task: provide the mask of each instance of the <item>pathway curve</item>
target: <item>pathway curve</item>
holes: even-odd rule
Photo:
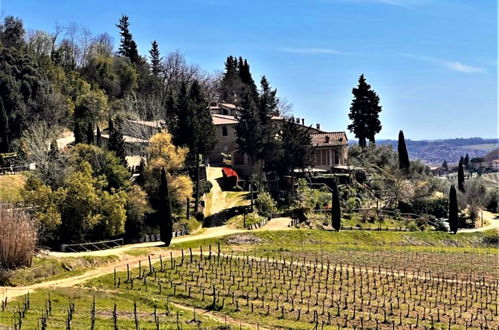
[[[491,230],[495,230],[499,232],[499,215],[488,211],[483,210],[481,212],[483,216],[484,221],[488,222],[488,225],[482,226],[484,227],[469,229],[461,229],[457,232],[462,233],[466,233],[481,232]],[[481,222],[481,220],[476,220],[477,224]]]

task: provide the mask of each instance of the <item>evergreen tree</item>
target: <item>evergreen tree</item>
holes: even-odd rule
[[[171,209],[171,204],[167,179],[165,170],[163,167],[161,171],[161,176],[159,190],[160,210],[159,208],[160,222],[160,239],[164,242],[165,246],[169,246],[171,242],[172,238],[173,230],[173,221]]]
[[[182,83],[177,110],[177,120],[178,118],[177,128],[174,137],[175,144],[181,146],[187,146],[190,152],[189,156],[191,163],[194,163],[194,172],[196,184],[196,191],[195,208],[198,209],[200,194],[200,187],[199,170],[200,164],[214,147],[216,143],[215,129],[208,106],[208,104],[197,80],[194,80],[187,95],[186,85]]]
[[[239,98],[239,92],[241,85],[241,78],[239,77],[238,66],[238,62],[236,58],[232,56],[228,56],[225,63],[225,71],[221,82],[220,89],[220,97],[221,101],[236,104]]]
[[[398,151],[399,165],[399,169],[404,170],[402,171],[406,172],[409,170],[410,164],[409,158],[406,146],[404,135],[402,129],[399,133],[398,140]]]
[[[99,127],[97,124],[96,129],[96,146],[101,147],[102,145],[102,141],[101,132]]]
[[[9,151],[9,123],[7,113],[2,99],[0,96],[0,153],[5,153]]]
[[[464,184],[465,180],[464,175],[463,161],[461,160],[459,161],[458,170],[458,190],[464,193],[465,191]]]
[[[81,126],[78,120],[75,120],[74,127],[73,131],[75,140],[75,144],[83,143],[84,139],[84,134]]]
[[[366,140],[368,140],[375,144],[375,134],[379,133],[382,127],[379,118],[379,114],[382,110],[382,108],[379,104],[380,99],[376,92],[372,90],[370,85],[366,81],[363,74],[359,77],[359,83],[357,87],[352,90],[354,97],[351,104],[349,117],[353,122],[347,127],[359,140],[359,144],[363,149],[366,145]]]
[[[259,155],[261,155],[264,149],[264,141],[263,137],[265,133],[261,123],[257,106],[250,94],[245,94],[243,97],[243,103],[247,105],[242,109],[242,113],[235,128],[236,132],[236,141],[240,152],[247,155],[249,161],[250,173],[251,190],[250,194],[251,198],[251,212],[253,209],[253,191],[254,185],[252,181],[253,179],[253,173],[254,167]]]
[[[281,177],[286,175],[290,175],[293,182],[294,178],[294,169],[304,169],[309,166],[310,166],[314,149],[308,129],[304,129],[295,123],[294,118],[290,118],[284,121],[282,127],[280,128],[278,138],[273,140],[274,145],[272,158],[268,160],[266,164],[267,168],[276,172]]]
[[[161,59],[160,55],[159,46],[156,40],[154,40],[151,45],[151,48],[149,52],[150,56],[151,67],[151,71],[154,76],[158,76],[161,71]]]
[[[470,162],[470,158],[467,152],[466,155],[465,155],[463,164],[468,170],[469,168]]]
[[[268,162],[270,156],[271,157],[275,133],[275,128],[272,122],[272,116],[276,115],[278,103],[277,90],[271,88],[269,82],[264,75],[261,80],[261,90],[258,99],[258,113],[262,134],[262,141],[263,145],[261,151],[258,155],[258,158]]]
[[[123,135],[121,131],[121,127],[118,120],[116,128],[114,125],[114,122],[109,118],[109,133],[108,150],[113,151],[120,160],[121,164],[125,166],[127,165],[126,158],[125,143]]]
[[[459,223],[458,214],[458,207],[456,190],[454,185],[452,185],[450,189],[449,196],[449,223],[450,231],[453,233],[457,233],[458,229],[458,221]]]
[[[208,107],[208,103],[205,98],[197,81],[194,81],[190,90],[190,105],[194,112],[195,130],[191,133],[197,136],[197,140],[193,141],[197,144],[192,147],[195,153],[195,171],[196,189],[195,208],[198,212],[200,196],[200,179],[199,175],[200,165],[200,161],[204,161],[204,159],[213,149],[216,143],[215,128],[212,120],[210,111]],[[201,154],[202,159],[198,158]]]
[[[129,17],[126,15],[122,15],[119,21],[119,24],[116,25],[120,31],[120,36],[121,36],[119,49],[118,52],[119,55],[126,57],[130,59],[131,63],[135,64],[139,63],[140,59],[135,41],[134,41],[129,29],[130,24],[129,21]]]
[[[341,227],[341,209],[339,193],[336,177],[333,181],[332,194],[332,225],[335,230],[339,231]]]
[[[258,97],[257,88],[250,71],[250,67],[246,59],[239,57],[238,64],[238,69],[240,80],[242,83],[240,94],[240,98],[242,101],[244,100],[243,95],[245,94],[249,94],[251,98],[256,100]],[[243,108],[246,106],[242,103]]]
[[[89,144],[94,144],[94,133],[93,126],[91,122],[90,121],[87,125],[86,136],[86,143]]]

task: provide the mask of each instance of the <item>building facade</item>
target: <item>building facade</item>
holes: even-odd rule
[[[248,157],[238,150],[236,130],[240,109],[231,104],[224,103],[210,106],[213,123],[215,124],[217,144],[210,154],[209,159],[211,164],[220,164],[224,163],[232,165],[241,175],[248,175],[250,163]],[[337,167],[343,167],[347,165],[348,147],[348,140],[345,132],[328,132],[321,130],[320,125],[310,126],[305,126],[305,118],[295,118],[295,123],[310,133],[314,150],[314,155],[312,161],[312,168],[327,171],[332,171]],[[275,116],[271,118],[277,127],[290,118]],[[256,168],[263,164],[255,164]]]

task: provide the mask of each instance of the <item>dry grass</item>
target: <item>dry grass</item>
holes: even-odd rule
[[[26,180],[26,176],[19,174],[14,175],[4,175],[0,176],[0,203],[2,202],[13,203],[20,202],[22,198],[20,193],[25,184]]]
[[[37,231],[34,223],[27,213],[14,209],[9,209],[4,206],[0,206],[0,269],[13,269],[24,266],[30,266],[35,250],[37,239]]]

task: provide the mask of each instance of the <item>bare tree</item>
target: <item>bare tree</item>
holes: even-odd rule
[[[277,107],[279,115],[280,116],[286,117],[287,116],[291,116],[293,109],[293,105],[285,98],[279,98]]]

